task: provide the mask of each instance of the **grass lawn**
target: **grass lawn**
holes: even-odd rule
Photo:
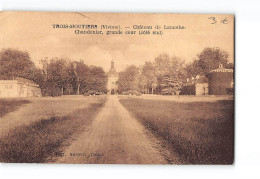
[[[0,118],[4,117],[7,114],[18,109],[21,105],[26,104],[31,102],[29,100],[13,99],[0,99]]]
[[[5,135],[0,137],[0,162],[23,163],[37,163],[48,162],[55,158],[56,154],[61,152],[63,146],[69,145],[71,138],[81,134],[84,130],[86,126],[90,125],[95,116],[99,111],[106,101],[105,97],[99,98],[94,103],[92,98],[92,101],[86,108],[78,109],[71,113],[64,116],[56,115],[46,118],[32,122],[28,125],[21,125],[10,131]],[[78,103],[83,102],[79,100]]]
[[[135,98],[129,98],[127,99],[120,99],[121,104],[131,113],[146,127],[165,142],[167,148],[175,155],[177,154],[183,164],[233,164],[234,139],[234,107],[233,100],[220,101],[216,102],[180,102],[160,100],[139,99]]]

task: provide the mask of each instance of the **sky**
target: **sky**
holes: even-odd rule
[[[78,61],[82,60],[88,65],[94,65],[103,67],[105,71],[109,70],[111,61],[114,60],[117,71],[122,71],[127,65],[142,65],[147,61],[153,61],[159,54],[166,53],[172,56],[177,56],[190,63],[205,47],[218,47],[226,51],[230,54],[229,61],[234,62],[234,20],[232,15],[188,14],[151,14],[129,13],[86,13],[60,12],[56,13],[52,12],[13,12],[9,11],[0,13],[0,49],[11,48],[29,52],[31,58],[38,67],[40,60],[47,58],[50,59],[55,57],[62,58],[67,58]],[[157,25],[161,26],[161,30],[163,31],[163,35],[131,35],[121,34],[111,35],[75,34],[74,30],[90,30],[88,29],[79,29],[53,28],[52,24],[81,24],[98,25],[99,28],[102,25],[120,26],[124,33],[126,30],[137,31],[141,29],[133,29],[133,25],[153,26],[152,32],[157,29],[153,28]],[[172,29],[163,29],[163,25],[172,26],[180,25],[186,28],[182,30]],[[222,23],[225,18],[227,20]],[[107,30],[103,29],[104,33]],[[126,29],[125,27],[131,27]]]

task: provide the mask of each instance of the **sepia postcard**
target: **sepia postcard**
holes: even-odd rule
[[[222,164],[233,164],[234,158],[234,15],[228,14],[171,14],[149,13],[97,13],[75,12],[42,12],[2,11],[0,17],[0,163],[51,163],[74,164]]]

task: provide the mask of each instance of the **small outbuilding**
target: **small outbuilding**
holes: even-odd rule
[[[222,64],[220,64],[219,68],[215,69],[210,71],[209,76],[209,94],[212,95],[224,95],[233,94],[233,90],[234,76],[233,69],[229,69],[223,68]]]
[[[31,80],[26,79],[24,78],[18,77],[13,80],[0,80],[0,97],[42,97],[41,90],[38,84],[37,84]]]
[[[208,78],[204,76],[201,76],[197,75],[196,77],[188,78],[186,83],[182,88],[181,92],[179,93],[182,95],[194,95],[198,96],[203,95],[208,95],[209,92],[208,87],[209,87],[208,82]]]

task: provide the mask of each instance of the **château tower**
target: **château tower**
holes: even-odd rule
[[[118,73],[116,72],[115,65],[114,61],[112,59],[111,63],[111,67],[108,73],[108,79],[107,86],[108,94],[117,94],[117,90],[118,88],[117,84],[118,78]]]

